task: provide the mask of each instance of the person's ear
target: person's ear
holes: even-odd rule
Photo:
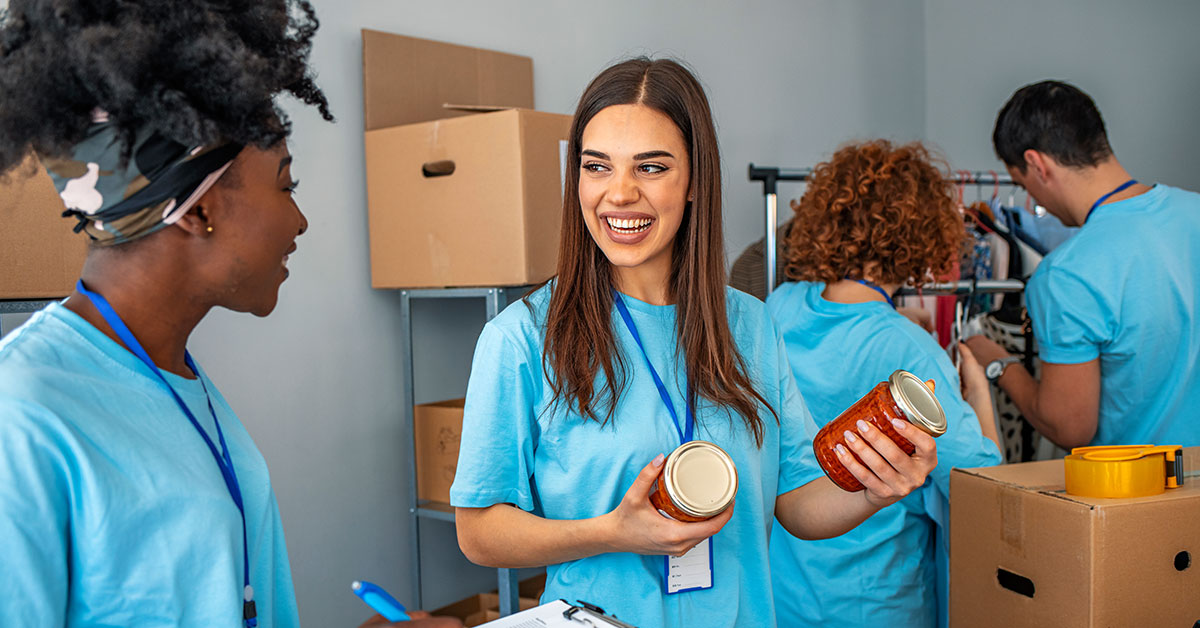
[[[1048,156],[1038,151],[1031,149],[1027,149],[1023,154],[1026,164],[1026,173],[1035,176],[1040,183],[1044,183],[1053,177],[1053,169],[1057,164]]]
[[[219,228],[217,224],[225,213],[224,209],[225,197],[214,189],[210,189],[202,195],[195,205],[174,224],[193,236],[204,237],[213,235]]]
[[[191,235],[199,237],[205,237],[210,236],[215,232],[216,228],[212,219],[212,213],[204,202],[204,198],[200,200],[202,201],[193,207],[174,223],[174,226],[179,228]]]

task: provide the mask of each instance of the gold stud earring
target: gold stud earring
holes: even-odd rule
[[[208,233],[212,233],[214,230],[212,226],[207,226],[206,231]]]

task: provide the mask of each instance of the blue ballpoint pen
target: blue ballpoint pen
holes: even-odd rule
[[[352,583],[352,591],[365,603],[389,621],[393,622],[402,621],[407,621],[411,619],[402,605],[383,589],[372,583],[364,581],[356,581]]]

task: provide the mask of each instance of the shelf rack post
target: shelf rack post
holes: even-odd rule
[[[510,289],[503,287],[484,287],[479,288],[411,289],[400,291],[401,303],[400,319],[401,333],[401,366],[404,371],[402,386],[403,401],[401,410],[403,451],[409,452],[409,511],[412,528],[410,536],[411,599],[419,606],[423,606],[421,576],[420,519],[431,519],[454,523],[454,509],[420,501],[418,494],[414,428],[414,410],[415,398],[413,372],[414,365],[413,346],[413,319],[412,300],[417,299],[464,298],[484,298],[486,321],[492,320],[506,307]],[[518,592],[517,569],[497,569],[497,577],[501,616],[506,616],[518,611]]]

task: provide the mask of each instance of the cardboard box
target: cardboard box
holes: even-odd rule
[[[475,595],[446,606],[431,612],[434,616],[444,616],[455,617],[463,621],[465,628],[469,628],[500,619],[499,604],[499,595],[493,592]],[[526,610],[537,606],[539,602],[535,599],[521,597],[518,601],[520,610]]]
[[[448,504],[450,489],[454,479],[460,444],[465,399],[447,401],[414,405],[414,436],[417,471],[418,498]]]
[[[459,618],[467,628],[499,619],[499,596],[497,590],[487,593],[477,594],[433,611],[432,614],[438,616],[449,616]],[[518,606],[521,611],[537,606],[545,584],[545,573],[521,581],[518,585]]]
[[[1188,478],[1183,486],[1157,496],[1129,499],[1084,498],[1065,494],[1063,461],[1051,461],[952,471],[951,485],[950,625],[955,628],[1012,628],[1020,626],[1093,627],[1172,626],[1191,628],[1200,618],[1200,478]],[[1200,462],[1200,447],[1185,449],[1185,468],[1194,470]]]
[[[447,110],[446,105],[534,109],[532,60],[528,57],[363,29],[361,33],[363,49],[364,119],[365,131],[467,115],[473,113],[467,109]]]
[[[555,272],[561,214],[563,170],[570,116],[533,111],[532,61],[525,57],[363,30],[365,143],[372,278],[374,288],[522,285],[545,280]]]
[[[525,598],[540,599],[545,589],[547,575],[543,572],[538,575],[523,580],[518,583],[518,592],[520,597]]]
[[[494,621],[500,619],[499,604],[499,595],[496,593],[489,593],[480,595],[481,600],[486,606],[483,617],[485,622]],[[534,598],[518,597],[518,606],[519,610],[526,610],[538,606],[538,599]]]
[[[80,274],[86,254],[88,237],[72,231],[77,221],[62,217],[64,207],[49,177],[36,159],[32,157],[0,177],[0,258],[0,298],[9,300],[59,298],[69,294]]]

